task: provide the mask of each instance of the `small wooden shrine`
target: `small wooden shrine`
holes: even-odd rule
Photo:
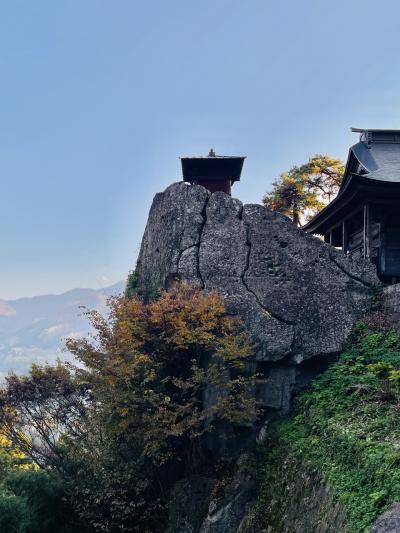
[[[212,148],[207,156],[181,157],[182,170],[183,174],[183,181],[193,184],[198,184],[203,186],[212,192],[218,191],[222,191],[231,195],[231,187],[233,183],[240,180],[243,165],[245,157],[239,156],[217,156]]]
[[[308,223],[302,228],[307,232],[322,235],[327,242],[349,254],[370,259],[377,267],[378,274],[383,281],[394,282],[400,280],[400,130],[369,129],[365,130],[353,128],[352,131],[360,133],[360,141],[350,148],[344,177],[337,197]]]

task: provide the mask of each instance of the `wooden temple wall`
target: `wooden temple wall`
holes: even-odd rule
[[[378,261],[379,251],[382,245],[382,237],[380,216],[379,218],[366,204],[356,215],[350,219],[346,220],[342,223],[341,240],[340,244],[344,252],[360,258],[369,258],[375,262]]]
[[[371,244],[370,242],[371,250],[371,258],[374,259],[378,260],[379,254],[379,250],[381,246],[381,224],[378,222],[374,222],[372,223],[371,232]]]
[[[364,234],[363,227],[360,227],[359,229],[348,235],[347,252],[357,257],[363,257],[364,243]]]

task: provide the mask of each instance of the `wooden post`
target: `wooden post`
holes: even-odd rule
[[[364,230],[363,234],[364,252],[364,258],[370,259],[371,255],[371,228],[370,211],[370,207],[367,202],[364,206]]]
[[[329,233],[329,242],[332,246],[333,244],[333,231],[332,229]]]
[[[348,244],[348,238],[347,227],[347,223],[348,222],[344,221],[342,223],[342,249],[343,253],[347,254]]]
[[[379,251],[379,274],[385,274],[386,270],[386,224],[385,222],[381,222],[380,229],[380,235],[379,244],[380,242]]]

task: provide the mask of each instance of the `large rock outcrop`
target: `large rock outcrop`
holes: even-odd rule
[[[385,313],[398,320],[400,316],[400,283],[387,286],[383,289],[382,296],[382,306]]]
[[[335,495],[319,470],[304,462],[300,462],[289,456],[281,463],[270,465],[270,485],[263,487],[261,499],[256,494],[261,490],[254,478],[254,473],[247,463],[248,458],[245,454],[238,459],[234,473],[220,480],[197,476],[184,479],[177,483],[171,494],[169,527],[166,533],[335,533],[349,533],[345,508]],[[393,511],[381,517],[376,524],[397,524]],[[395,529],[375,529],[369,533],[393,533]]]
[[[400,502],[394,502],[389,509],[378,518],[370,532],[371,533],[400,533]]]
[[[289,219],[260,205],[246,205],[222,192],[211,193],[201,186],[176,183],[154,197],[136,268],[138,290],[144,295],[151,295],[160,286],[167,287],[176,280],[186,280],[206,290],[215,289],[226,297],[230,311],[243,316],[257,346],[254,364],[269,377],[267,384],[261,388],[258,394],[265,407],[281,413],[288,410],[292,393],[314,373],[320,363],[341,350],[356,319],[369,308],[376,289],[379,285],[374,266],[368,261],[354,260],[331,246],[295,227]]]

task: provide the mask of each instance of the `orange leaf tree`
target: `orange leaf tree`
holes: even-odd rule
[[[102,406],[102,414],[109,438],[122,440],[156,463],[163,463],[183,446],[186,450],[205,433],[212,430],[215,422],[222,421],[243,425],[251,425],[258,414],[254,396],[254,378],[246,372],[244,363],[252,352],[252,345],[241,321],[227,314],[223,299],[216,292],[206,293],[181,283],[170,292],[162,292],[157,300],[147,303],[137,298],[111,298],[110,303],[110,316],[106,319],[94,311],[87,313],[96,333],[93,339],[69,339],[66,345],[84,366],[76,371],[80,380],[88,385]],[[204,402],[205,396],[211,393],[214,401]]]
[[[303,217],[310,218],[326,206],[338,193],[345,169],[342,162],[328,155],[315,154],[307,163],[300,166],[294,166],[287,172],[282,173],[277,180],[273,182],[271,191],[266,193],[263,199],[264,206],[290,217],[296,225],[300,225]]]
[[[242,322],[237,318],[228,314],[223,299],[214,292],[207,293],[183,284],[168,292],[161,292],[157,300],[147,303],[138,298],[112,298],[109,303],[109,316],[105,317],[94,311],[87,312],[94,333],[86,338],[67,340],[67,347],[76,357],[79,364],[34,367],[28,376],[9,376],[0,394],[0,422],[9,438],[41,466],[55,470],[66,482],[72,505],[83,519],[97,531],[163,531],[166,505],[169,488],[180,475],[201,468],[204,460],[202,440],[205,434],[222,425],[248,427],[253,424],[258,414],[254,391],[256,380],[247,370],[246,362],[253,348]]]

